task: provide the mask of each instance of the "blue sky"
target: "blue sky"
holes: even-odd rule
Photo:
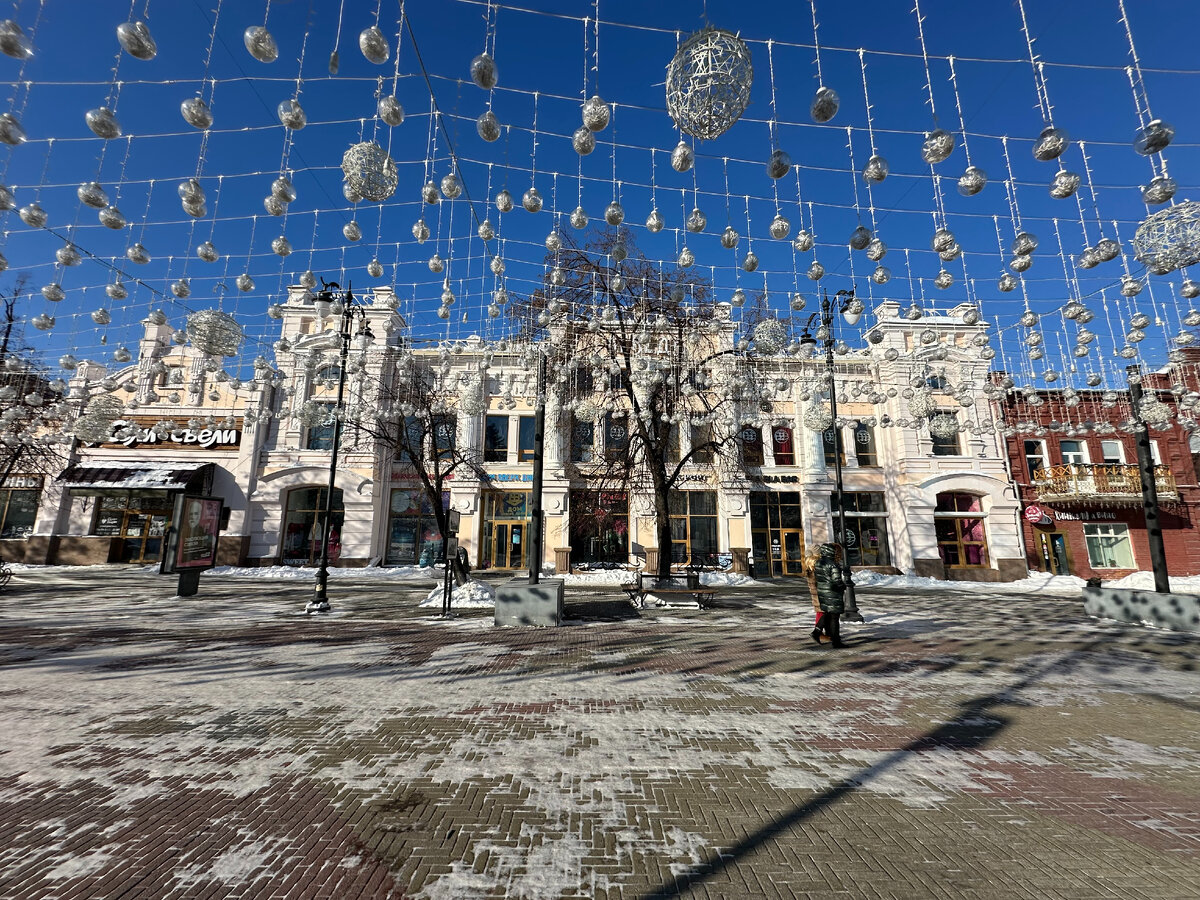
[[[528,293],[545,272],[543,237],[581,201],[594,223],[618,193],[643,253],[671,263],[685,243],[724,298],[736,287],[766,291],[784,316],[791,291],[813,298],[818,287],[803,274],[815,257],[828,271],[820,286],[941,309],[973,297],[1003,333],[1003,362],[1013,370],[1067,369],[1076,326],[1052,315],[1075,291],[1091,305],[1104,357],[1084,360],[1086,370],[1116,369],[1111,350],[1136,310],[1158,319],[1142,348],[1149,364],[1163,361],[1165,336],[1179,329],[1181,274],[1155,278],[1134,302],[1120,296],[1121,259],[1076,272],[1069,259],[1103,234],[1127,246],[1146,210],[1139,195],[1152,167],[1129,146],[1138,120],[1126,73],[1130,53],[1116,2],[1025,2],[1057,124],[1074,139],[1063,164],[1084,176],[1083,140],[1095,190],[1057,201],[1046,191],[1057,165],[1034,160],[1029,149],[1043,125],[1017,6],[1011,2],[921,2],[937,124],[959,136],[952,157],[937,165],[947,220],[965,253],[945,267],[956,283],[945,291],[932,286],[942,264],[930,250],[936,182],[919,154],[923,133],[935,126],[910,2],[817,3],[823,81],[841,94],[841,111],[828,125],[813,125],[807,113],[816,82],[809,4],[707,3],[707,20],[746,39],[755,65],[751,106],[727,135],[696,145],[697,166],[683,175],[669,168],[669,152],[681,138],[664,110],[663,78],[677,41],[702,25],[703,4],[601,2],[598,55],[594,29],[583,29],[594,5],[528,0],[520,8],[459,0],[409,4],[396,67],[397,3],[382,3],[379,26],[393,45],[388,63],[374,66],[357,51],[358,32],[375,23],[375,4],[347,1],[342,12],[338,75],[328,74],[340,11],[336,2],[272,2],[265,22],[281,48],[276,63],[258,63],[241,44],[245,27],[263,23],[265,3],[222,3],[213,40],[214,0],[155,0],[146,19],[159,47],[156,59],[144,63],[120,51],[114,28],[131,17],[127,4],[46,0],[34,38],[35,56],[24,64],[1,56],[10,109],[16,109],[31,141],[1,154],[4,177],[22,206],[37,196],[55,232],[142,280],[121,303],[104,296],[113,271],[93,260],[62,271],[53,262],[60,240],[6,214],[4,285],[28,270],[34,287],[60,280],[67,298],[58,304],[30,297],[21,313],[56,315],[54,332],[28,331],[28,340],[52,363],[62,351],[105,360],[116,344],[134,341],[146,311],[160,306],[181,326],[187,311],[220,304],[246,325],[250,360],[278,335],[265,310],[305,268],[358,289],[394,282],[417,337],[501,336],[505,323],[485,313],[495,281],[474,222],[485,215],[497,229],[509,293]],[[1200,8],[1185,2],[1127,2],[1153,113],[1174,125],[1178,137],[1165,154],[1182,200],[1194,192],[1198,159],[1194,103],[1200,72],[1176,35],[1198,32]],[[386,203],[350,205],[342,198],[340,160],[349,144],[374,139],[389,149],[399,168],[398,192]],[[1041,242],[1022,290],[1001,294],[995,284],[1004,267],[1014,228],[1008,194],[1005,136],[1021,222]],[[583,160],[570,147],[585,89],[616,105],[612,123]],[[133,226],[118,233],[104,228],[74,194],[78,183],[99,180]],[[845,244],[857,224],[878,228],[894,278],[882,287],[869,284],[873,264]],[[972,163],[987,171],[990,183],[977,197],[960,197],[954,185],[966,164],[948,57],[953,56]],[[1046,360],[1023,361],[1015,323],[1026,296],[1045,317]],[[892,174],[869,193],[858,173],[871,154],[858,49],[863,47],[876,150],[889,160]],[[419,197],[428,172],[439,181],[450,169],[449,143],[466,181],[463,198],[429,207]],[[87,130],[83,113],[113,98],[114,63],[120,88],[114,108],[127,138],[104,142]],[[469,81],[468,64],[487,42],[490,14],[501,81],[491,97]],[[215,123],[207,138],[183,122],[178,108],[207,75]],[[815,252],[802,253],[766,234],[776,210],[817,235]],[[534,183],[546,200],[542,213],[498,212],[489,200],[502,186],[519,195]],[[267,215],[261,203],[286,160],[297,194],[284,219]],[[195,222],[181,211],[175,185],[199,173],[208,197],[208,216]],[[308,126],[289,135],[274,116],[276,104],[295,95],[298,74]],[[393,129],[373,118],[379,77],[406,109],[405,121]],[[798,168],[778,183],[766,176],[773,108],[779,143]],[[476,137],[474,123],[489,101],[506,134],[490,145]],[[446,274],[458,299],[448,322],[434,315]],[[682,232],[683,219],[695,204],[709,219],[703,235]],[[140,239],[154,258],[143,267],[124,260],[125,247]],[[21,0],[14,18],[28,29],[38,17],[39,3]],[[639,227],[654,204],[668,223],[656,236]],[[222,257],[214,264],[196,259],[194,247],[211,237]],[[750,275],[737,266],[751,242],[762,265]],[[743,237],[734,252],[717,239],[728,221]],[[429,84],[444,119],[432,145]],[[167,286],[186,274],[192,296],[177,302]],[[341,227],[354,218],[365,235],[358,244],[344,240]],[[281,260],[269,245],[285,233],[296,252]],[[433,237],[418,245],[410,228],[423,215]],[[100,306],[112,313],[105,335],[89,317]],[[257,289],[239,294],[232,280],[249,271]],[[451,265],[436,276],[426,262],[435,251]],[[365,267],[376,256],[386,268],[383,278],[370,278]]]

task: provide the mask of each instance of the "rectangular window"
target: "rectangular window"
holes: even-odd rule
[[[509,417],[505,415],[488,415],[486,419],[484,455],[485,462],[507,462],[508,456],[508,445]]]
[[[1060,452],[1063,465],[1082,465],[1087,463],[1085,445],[1082,441],[1076,440],[1062,440],[1060,443]]]
[[[626,492],[585,490],[570,491],[569,500],[569,530],[572,564],[600,562],[622,564],[628,562],[628,501]]]
[[[572,435],[571,458],[573,462],[582,463],[591,463],[594,459],[595,424],[591,421],[583,422],[573,419]]]
[[[846,548],[850,564],[878,566],[891,565],[887,534],[887,523],[885,495],[881,492],[844,492],[845,520],[845,536],[840,542]],[[833,526],[835,533],[840,530],[841,524],[837,494],[830,494],[830,506],[833,516]]]
[[[531,462],[535,454],[535,433],[536,419],[532,416],[524,416],[519,418],[518,440],[518,462]]]
[[[714,454],[712,444],[712,435],[710,426],[706,424],[698,426],[692,426],[691,431],[692,463],[706,465],[713,462]]]
[[[846,464],[845,448],[840,428],[831,428],[822,433],[822,443],[825,465],[832,468],[835,464],[835,453],[837,463],[843,466]]]
[[[857,463],[861,467],[879,467],[875,440],[874,429],[868,425],[860,423],[854,433],[855,450]]]
[[[675,491],[669,496],[672,540],[671,552],[673,564],[686,565],[715,565],[717,550],[717,508],[716,493],[711,491]]]
[[[432,451],[435,459],[452,459],[455,451],[455,439],[456,425],[454,417],[439,417],[433,421],[432,436]]]
[[[1155,465],[1162,465],[1162,460],[1160,454],[1158,442],[1154,439],[1149,441],[1152,460]]]
[[[1135,567],[1128,527],[1124,524],[1106,523],[1102,524],[1085,524],[1083,528],[1090,564],[1093,568],[1115,568],[1130,569]]]
[[[581,365],[575,368],[575,386],[578,393],[583,394],[591,394],[595,389],[591,369],[584,365]]]
[[[1124,448],[1122,442],[1118,440],[1102,440],[1100,443],[1103,462],[1106,464],[1124,464],[1125,460],[1124,455]]]
[[[948,435],[942,435],[934,434],[931,430],[932,451],[933,455],[961,455],[960,433],[956,432]],[[949,415],[957,421],[957,417],[954,412],[946,410],[940,410],[934,415]]]
[[[334,403],[317,404],[325,410],[325,420],[315,425],[310,426],[307,430],[305,445],[305,449],[312,450],[330,450],[333,444],[334,424]]]
[[[672,423],[668,428],[665,439],[666,443],[665,448],[665,457],[667,462],[673,465],[679,463],[681,458],[679,429],[677,424]]]
[[[615,459],[624,455],[627,449],[629,440],[628,421],[626,416],[617,417],[612,413],[607,413],[605,417],[605,454],[608,459]]]
[[[773,429],[772,434],[774,461],[775,466],[795,466],[795,456],[792,429],[780,426]]]
[[[9,490],[0,490],[0,538],[25,538],[32,534],[38,506],[38,490]]]
[[[1026,463],[1029,476],[1031,481],[1035,480],[1046,467],[1045,449],[1043,441],[1037,440],[1025,440],[1023,444]]]
[[[764,453],[761,429],[747,426],[740,431],[739,442],[743,467],[761,467],[764,463]]]

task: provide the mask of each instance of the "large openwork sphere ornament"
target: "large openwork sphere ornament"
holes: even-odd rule
[[[1073,196],[1081,183],[1080,175],[1066,170],[1060,170],[1054,177],[1049,190],[1051,196],[1057,199],[1064,199]]]
[[[150,60],[155,57],[157,50],[156,44],[151,35],[145,22],[127,22],[120,25],[116,29],[118,40],[124,50],[135,58],[142,60]]]
[[[470,73],[472,81],[481,89],[488,90],[494,89],[498,82],[498,69],[493,58],[488,53],[481,53],[474,58],[470,65]]]
[[[278,57],[278,46],[269,31],[263,26],[251,26],[246,29],[243,36],[244,44],[248,52],[257,60],[264,63],[273,63]]]
[[[594,132],[599,132],[608,126],[611,118],[611,108],[598,95],[594,95],[585,102],[582,108],[582,122],[585,127]]]
[[[960,432],[960,424],[956,416],[950,413],[940,413],[932,417],[929,422],[929,430],[932,436],[943,438],[950,438],[956,435]]]
[[[885,180],[890,172],[890,167],[887,161],[884,157],[877,155],[872,155],[864,167],[862,174],[865,181],[872,184],[878,184]]]
[[[1152,395],[1147,395],[1142,399],[1139,409],[1142,420],[1148,425],[1154,427],[1164,427],[1170,422],[1171,414],[1170,408]]]
[[[932,164],[942,162],[952,154],[955,144],[955,140],[953,134],[943,129],[936,129],[927,134],[922,145],[922,158],[928,163]]]
[[[927,418],[935,412],[936,408],[936,404],[929,392],[922,390],[914,393],[908,402],[908,410],[910,415],[918,419]]]
[[[232,316],[221,311],[208,309],[188,315],[186,330],[193,346],[205,353],[216,356],[232,357],[237,355],[240,351],[244,337],[242,328]]]
[[[1153,274],[1161,275],[1200,262],[1200,202],[1186,201],[1149,215],[1139,226],[1134,237],[1133,244],[1135,257]]]
[[[788,339],[787,328],[776,318],[767,318],[756,324],[752,333],[753,342],[758,352],[762,354],[771,355],[777,354],[787,345]]]
[[[1155,175],[1149,183],[1142,188],[1142,200],[1149,205],[1160,205],[1167,202],[1173,198],[1178,188],[1177,182],[1171,177],[1165,174]]]
[[[343,157],[342,166],[345,184],[366,199],[375,202],[381,202],[391,197],[396,190],[398,179],[395,163],[384,149],[374,142],[363,142],[355,145],[348,149]]]
[[[737,35],[721,29],[706,28],[689,36],[679,47],[667,68],[666,85],[666,100],[668,112],[678,128],[686,134],[701,140],[715,139],[730,129],[745,111],[749,103],[753,76],[753,68],[749,48]]]
[[[1068,148],[1069,140],[1067,133],[1062,129],[1047,125],[1043,130],[1034,144],[1032,151],[1035,158],[1040,161],[1051,161],[1057,159]]]
[[[834,420],[829,408],[822,404],[813,402],[806,410],[803,417],[804,424],[811,431],[821,433],[828,431],[834,425]]]
[[[1173,127],[1159,119],[1155,119],[1137,131],[1133,143],[1133,147],[1137,153],[1149,156],[1160,152],[1169,145],[1174,136],[1174,131]]]
[[[987,183],[987,176],[984,170],[975,166],[969,166],[959,178],[957,184],[957,190],[963,196],[974,196],[981,192]]]
[[[792,165],[790,155],[781,149],[776,149],[772,153],[768,160],[766,167],[767,174],[773,179],[777,180],[785,176],[790,170]]]
[[[106,393],[90,399],[86,408],[72,426],[72,432],[82,441],[93,443],[103,443],[112,439],[112,430],[114,423],[122,417],[124,410],[123,405],[119,399]]]
[[[182,116],[187,123],[198,130],[205,130],[211,127],[213,120],[212,113],[204,100],[198,97],[192,97],[182,102],[180,108]]]
[[[836,115],[839,109],[840,101],[838,94],[832,89],[822,85],[816,92],[810,106],[810,116],[815,123],[822,124],[831,121]]]

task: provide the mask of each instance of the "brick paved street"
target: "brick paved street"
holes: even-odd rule
[[[851,646],[839,653],[810,643],[811,611],[781,587],[720,589],[717,610],[631,610],[611,588],[568,589],[569,625],[555,629],[496,629],[482,610],[444,621],[416,605],[429,583],[337,578],[330,582],[331,616],[305,618],[308,583],[205,576],[199,598],[176,600],[171,580],[122,569],[20,571],[0,605],[0,898],[531,898],[1184,898],[1200,897],[1200,637],[1090,621],[1076,599],[1011,594],[862,590],[859,601],[869,622],[845,628]]]

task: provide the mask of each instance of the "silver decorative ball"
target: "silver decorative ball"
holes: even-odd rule
[[[1078,174],[1065,170],[1060,170],[1055,176],[1050,187],[1051,196],[1058,199],[1064,199],[1073,196],[1081,183],[1081,179]]]
[[[20,25],[10,19],[0,21],[0,52],[13,58],[21,60],[29,58],[33,52],[29,41]]]
[[[1200,262],[1200,202],[1186,201],[1149,215],[1138,227],[1133,242],[1135,257],[1153,274],[1161,275]]]
[[[752,337],[756,349],[762,354],[773,355],[779,352],[787,345],[788,339],[787,328],[776,318],[767,318],[758,322],[753,328]]]
[[[192,202],[188,201],[184,201],[180,204],[185,213],[194,218],[202,218],[206,216],[206,207],[203,201]]]
[[[931,249],[939,253],[953,245],[956,241],[954,234],[947,228],[940,228],[935,233],[931,240]]]
[[[271,189],[271,194],[281,202],[286,204],[294,201],[297,195],[294,187],[289,178],[283,175],[281,175],[272,182]]]
[[[211,263],[219,260],[219,253],[212,241],[203,241],[197,248],[197,256],[203,261]]]
[[[1013,272],[1022,273],[1029,270],[1032,264],[1032,256],[1016,256],[1008,262],[1009,267]]]
[[[695,158],[693,149],[685,142],[681,140],[672,151],[670,155],[670,161],[672,168],[676,171],[681,173],[689,171],[694,165]]]
[[[687,230],[693,233],[699,233],[703,231],[707,223],[707,219],[704,213],[698,207],[693,209],[685,223]]]
[[[391,197],[396,190],[398,178],[395,164],[386,151],[375,142],[363,142],[350,147],[343,156],[342,167],[345,183],[364,198],[373,202],[381,202]]]
[[[182,116],[187,123],[198,130],[205,130],[211,127],[213,120],[212,113],[204,100],[198,97],[192,97],[182,102],[180,107]]]
[[[864,167],[862,176],[866,182],[873,184],[878,184],[885,180],[890,172],[890,168],[887,161],[884,157],[877,155],[872,155]]]
[[[486,219],[478,226],[477,233],[478,237],[485,242],[495,239],[495,232],[490,220]],[[413,232],[419,243],[423,243],[429,236],[429,230],[422,218],[418,223],[413,225]]]
[[[278,57],[278,47],[273,37],[264,26],[250,26],[245,31],[243,37],[245,47],[252,57],[263,63],[273,63]]]
[[[1013,240],[1010,246],[1011,251],[1015,254],[1021,256],[1030,254],[1037,248],[1038,244],[1037,237],[1027,232],[1020,232]]]
[[[39,330],[46,331],[53,330],[55,323],[55,317],[51,317],[44,313],[41,313],[33,317],[32,324]]]
[[[793,246],[797,251],[806,252],[812,249],[815,243],[814,237],[807,229],[801,229],[796,235],[793,240]]]
[[[100,107],[88,111],[85,115],[85,121],[90,130],[99,137],[105,139],[114,139],[120,137],[122,133],[119,122],[110,108]]]
[[[620,203],[613,200],[606,208],[604,214],[605,221],[610,225],[617,226],[623,222],[624,216],[624,211]]]
[[[255,283],[252,278],[248,273],[243,273],[236,278],[235,283],[239,291],[244,292],[252,291],[255,287]]]
[[[491,90],[498,84],[498,69],[493,58],[488,53],[481,53],[472,60],[470,66],[470,75],[473,82],[483,90]]]
[[[358,242],[362,237],[362,231],[357,222],[352,220],[344,225],[342,230],[344,238],[352,242]],[[415,235],[416,226],[414,226],[414,237]]]
[[[435,205],[440,201],[440,195],[436,183],[429,179],[423,186],[421,191],[422,199],[426,204]]]
[[[277,108],[277,115],[281,124],[292,130],[299,130],[304,128],[307,123],[306,113],[297,99],[289,99],[281,102]]]
[[[942,162],[951,155],[955,145],[955,139],[952,133],[941,129],[935,129],[934,131],[927,133],[922,146],[921,155],[925,162],[932,164]]]
[[[838,95],[833,89],[821,85],[816,92],[810,106],[810,116],[815,123],[822,124],[826,123],[834,118],[838,111],[840,103]]]
[[[116,29],[118,40],[124,50],[135,58],[146,61],[154,58],[158,49],[145,22],[127,22],[120,25]]]
[[[486,142],[494,142],[501,136],[501,127],[494,113],[489,109],[479,116],[476,123],[476,129],[479,136]]]
[[[1120,291],[1124,297],[1134,297],[1141,293],[1143,285],[1141,280],[1131,275],[1123,275]]]
[[[111,315],[107,309],[100,308],[91,312],[91,317],[94,322],[99,325],[108,325],[111,321]]]
[[[445,263],[438,253],[435,253],[428,261],[428,268],[435,274],[443,272]]]
[[[974,307],[970,307],[963,313],[963,320],[964,324],[971,326],[978,324],[981,318],[979,310]]]
[[[1159,119],[1154,119],[1145,126],[1137,131],[1133,143],[1133,147],[1137,153],[1148,156],[1159,153],[1169,145],[1174,136],[1174,131],[1173,127]]]
[[[678,128],[684,133],[701,140],[711,140],[725,133],[738,120],[749,104],[753,70],[749,48],[736,34],[720,29],[706,28],[689,36],[679,47],[667,68],[666,99],[668,112]]]
[[[569,221],[572,226],[577,229],[582,229],[586,227],[589,220],[587,214],[581,206],[577,206],[572,212],[569,217]],[[654,213],[648,221],[647,225],[652,231],[656,230],[651,226]],[[661,220],[658,230],[661,230]]]
[[[132,262],[140,265],[149,263],[151,258],[145,247],[139,242],[132,244],[127,250],[126,253],[127,258]]]
[[[734,249],[737,245],[740,238],[739,234],[731,225],[727,225],[720,238],[721,245],[727,249]]]
[[[737,307],[741,307],[744,305],[746,298],[745,292],[740,288],[736,288],[732,294],[730,300],[732,306]]]
[[[543,203],[540,193],[534,186],[524,192],[522,199],[522,205],[525,210],[530,212],[535,213],[541,210]]]
[[[886,337],[883,331],[876,329],[872,329],[866,336],[869,343],[877,345],[882,343]],[[883,401],[873,401],[871,402],[881,402]]]
[[[1102,382],[1102,377],[1096,373],[1088,373],[1085,379],[1086,384],[1091,387],[1099,386]]]
[[[1051,126],[1046,126],[1035,142],[1032,151],[1035,158],[1040,161],[1052,161],[1062,155],[1069,145],[1069,139],[1067,133],[1062,129]]]
[[[113,206],[108,206],[98,212],[98,219],[102,225],[113,230],[119,230],[125,227],[126,223],[125,217],[117,207]]]
[[[963,196],[974,196],[980,193],[987,184],[987,176],[984,170],[976,166],[969,166],[959,178],[957,184],[957,190]]]
[[[759,259],[755,253],[751,250],[748,250],[742,262],[742,267],[745,272],[754,272],[758,267],[759,263]]]
[[[311,269],[301,274],[298,279],[298,284],[307,289],[311,289],[316,286],[317,278]]]
[[[961,245],[956,242],[945,249],[939,252],[939,257],[946,262],[952,261],[960,256],[962,251]]]
[[[572,146],[576,153],[582,156],[590,155],[595,149],[596,145],[595,133],[582,125],[573,132],[572,141]]]
[[[914,393],[908,402],[907,406],[909,414],[915,418],[919,419],[923,419],[933,414],[936,410],[936,404],[930,392],[926,390],[922,390]]]
[[[1077,256],[1075,261],[1077,266],[1081,268],[1088,269],[1093,268],[1099,264],[1101,260],[1095,248],[1091,247],[1087,247]]]
[[[772,238],[779,240],[785,239],[790,232],[790,220],[778,212],[769,224],[769,233]]]
[[[685,246],[681,251],[677,259],[677,264],[683,268],[687,268],[693,265],[695,261],[695,258],[691,251]]]
[[[1184,324],[1190,327],[1195,327],[1200,325],[1200,311],[1191,308],[1183,320]]]
[[[1174,197],[1178,187],[1176,180],[1165,174],[1155,175],[1147,185],[1142,188],[1142,200],[1149,205],[1159,205],[1167,202]]]
[[[377,114],[386,124],[393,127],[402,124],[405,117],[405,111],[402,105],[394,95],[387,95],[380,98],[377,103]],[[485,138],[485,140],[493,140],[496,138]],[[499,132],[497,127],[497,137]]]
[[[26,134],[20,123],[12,113],[5,113],[0,116],[0,141],[11,146],[17,146],[28,140]]]
[[[56,283],[52,283],[46,285],[41,288],[41,293],[45,300],[52,302],[61,302],[65,297],[65,293],[60,285]]]
[[[286,210],[285,204],[272,194],[264,198],[263,204],[265,211],[272,216],[282,216]]]
[[[865,250],[870,243],[872,236],[870,231],[864,226],[859,224],[852,233],[849,239],[849,246],[854,250]]]
[[[818,281],[825,276],[825,269],[823,265],[817,261],[815,259],[810,265],[806,273],[807,277],[811,280]]]
[[[292,247],[286,236],[281,235],[272,241],[271,247],[274,253],[281,257],[287,257],[292,251]]]
[[[545,239],[544,244],[548,252],[553,253],[558,252],[562,246],[562,238],[557,230],[550,232]],[[616,252],[617,248],[614,247],[613,254],[615,260],[617,256]]]
[[[216,356],[232,357],[239,354],[244,337],[242,328],[232,316],[221,311],[208,309],[188,315],[186,329],[193,346],[205,353]]]
[[[1183,281],[1180,288],[1180,292],[1183,297],[1187,299],[1193,299],[1200,295],[1200,283],[1189,278]]]
[[[442,195],[447,199],[455,199],[461,195],[462,189],[461,182],[452,171],[442,178],[440,186]]]
[[[766,165],[767,174],[773,179],[779,179],[785,176],[791,169],[791,160],[789,155],[781,149],[776,149],[771,154]]]
[[[10,210],[16,208],[16,202],[13,193],[7,186],[0,184],[0,210]],[[98,183],[92,182],[81,185],[79,189],[79,198],[81,201],[88,202],[84,196],[84,189],[92,185],[99,189]],[[101,188],[100,195],[103,195],[103,203],[92,202],[87,204],[99,208],[107,204],[108,199]]]
[[[187,277],[183,277],[172,283],[170,287],[173,295],[178,298],[184,299],[191,295],[190,281]]]
[[[359,48],[365,58],[370,62],[377,65],[381,65],[389,59],[390,51],[387,40],[377,26],[372,26],[359,33]]]
[[[1040,320],[1039,315],[1031,310],[1027,310],[1019,317],[1019,321],[1022,326],[1031,328],[1037,325]]]
[[[567,280],[566,271],[559,266],[555,266],[551,270],[548,277],[552,285],[561,286],[565,285]]]
[[[367,271],[370,276],[374,278],[380,278],[383,274],[383,267],[378,259],[374,259],[367,265]]]
[[[916,321],[922,318],[923,312],[919,305],[914,301],[903,315],[906,320],[912,321]]]
[[[899,351],[894,347],[889,347],[884,352],[884,356],[885,360],[892,362],[898,359],[899,355]]]
[[[948,289],[954,282],[953,275],[944,269],[939,271],[938,275],[935,277],[934,282],[935,286],[940,289]]]
[[[617,243],[612,247],[611,254],[612,259],[618,263],[626,259],[628,255],[628,251],[624,243]],[[554,251],[560,248],[561,242],[557,241],[557,232],[550,235],[555,238],[559,246],[554,247]],[[549,242],[550,237],[546,238]]]
[[[505,270],[505,264],[503,260],[500,256],[496,255],[492,257],[490,264],[490,268],[493,274],[498,276],[503,274]]]
[[[111,299],[119,300],[124,299],[128,296],[128,292],[122,282],[118,281],[106,286],[105,291],[106,295]]]
[[[504,213],[511,211],[514,207],[514,201],[510,192],[506,189],[503,189],[497,193],[495,200],[495,205],[499,212]]]
[[[37,201],[34,201],[19,210],[18,214],[23,223],[31,227],[38,228],[45,226],[48,220],[48,215],[44,209],[39,205]]]
[[[611,111],[608,105],[598,96],[594,95],[585,102],[582,108],[582,121],[584,126],[594,132],[599,132],[608,126],[611,116]]]

